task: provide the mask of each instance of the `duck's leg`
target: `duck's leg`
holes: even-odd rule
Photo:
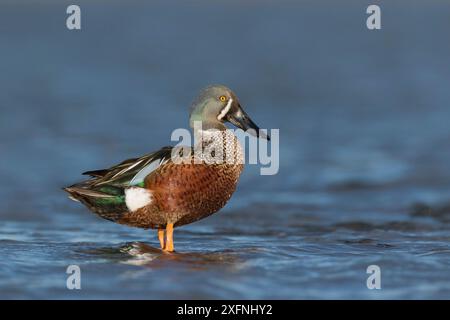
[[[158,237],[161,247],[161,249],[165,250],[164,249],[164,229],[160,228],[158,230]]]
[[[173,252],[174,251],[173,236],[173,223],[168,223],[166,227],[166,238],[164,250],[169,252]]]

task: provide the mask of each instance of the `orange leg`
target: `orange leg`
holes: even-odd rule
[[[161,248],[162,249],[164,249],[164,229],[160,228],[162,229],[158,229],[158,238],[160,242]]]
[[[166,240],[164,250],[168,252],[172,252],[174,251],[173,236],[173,223],[168,223],[166,227]]]

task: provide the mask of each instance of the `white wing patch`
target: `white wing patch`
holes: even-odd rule
[[[152,202],[153,198],[151,191],[148,190],[144,188],[138,187],[131,187],[126,189],[125,190],[125,201],[128,208],[131,212],[135,211],[150,204]]]
[[[229,111],[231,107],[233,101],[234,100],[230,98],[226,106],[222,109],[220,113],[217,117],[218,120],[221,120]]]

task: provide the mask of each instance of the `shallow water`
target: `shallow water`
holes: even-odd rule
[[[0,197],[0,298],[44,298],[67,299],[92,298],[301,298],[350,299],[450,298],[450,209],[449,56],[450,5],[434,0],[425,5],[412,1],[382,2],[383,30],[374,32],[365,30],[365,5],[358,1],[346,1],[338,7],[334,2],[290,2],[232,3],[180,2],[176,7],[159,1],[150,4],[82,1],[83,31],[72,33],[64,28],[65,2],[48,1],[41,5],[16,5],[13,1],[0,4],[0,109]],[[245,109],[262,128],[280,128],[280,172],[274,176],[260,176],[258,166],[247,165],[235,195],[224,209],[209,218],[175,230],[176,254],[159,252],[156,232],[129,228],[102,220],[68,199],[60,188],[81,179],[80,172],[105,167],[168,144],[174,128],[187,127],[187,107],[201,86],[217,82],[226,84],[236,91]],[[66,267],[73,264],[81,266],[81,290],[66,289]],[[368,290],[366,268],[374,264],[381,268],[382,290]]]

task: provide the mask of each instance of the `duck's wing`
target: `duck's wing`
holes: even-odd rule
[[[148,174],[156,169],[164,163],[170,160],[173,148],[170,146],[166,146],[155,152],[147,154],[141,157],[126,160],[108,169],[97,170],[84,172],[83,174],[93,176],[91,186],[94,187],[107,185],[111,185],[119,187],[124,187],[141,184],[145,176],[140,179],[134,179],[137,175],[142,176],[142,172],[146,172]]]
[[[82,202],[92,211],[109,220],[115,220],[122,214],[128,210],[125,203],[125,188],[132,186],[143,186],[143,182],[146,176],[171,159],[173,147],[169,146],[138,158],[129,159],[107,169],[89,171],[82,174],[92,176],[92,178],[65,188],[63,189],[69,193],[71,199]]]

